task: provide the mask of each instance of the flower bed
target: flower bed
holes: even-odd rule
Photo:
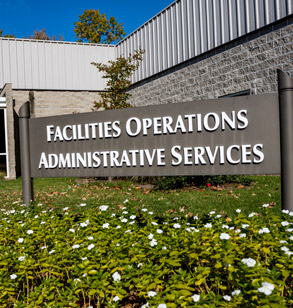
[[[64,208],[63,214],[59,214],[40,205],[29,211],[26,207],[16,206],[14,210],[3,211],[0,229],[0,245],[1,249],[0,262],[0,307],[159,307],[292,307],[293,279],[292,275],[293,263],[293,213],[285,211],[279,216],[272,215],[266,204],[259,212],[245,216],[238,209],[236,218],[231,219],[212,212],[204,217],[172,217],[157,218],[146,207],[137,212],[132,209],[127,200],[120,212],[115,214],[108,206],[104,205],[89,209],[85,204],[81,204],[81,214],[75,214],[70,208]]]

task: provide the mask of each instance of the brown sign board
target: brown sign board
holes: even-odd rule
[[[188,175],[266,174],[280,174],[280,139],[278,94],[265,95],[248,96],[172,104],[138,107],[116,110],[37,118],[30,118],[29,123],[31,177],[139,176]]]

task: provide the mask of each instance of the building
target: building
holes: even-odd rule
[[[105,81],[91,62],[106,62],[120,55],[127,55],[140,47],[146,50],[142,65],[132,78],[133,84],[130,90],[132,96],[130,103],[136,106],[155,104],[175,103],[200,99],[217,98],[222,96],[270,93],[277,91],[277,71],[278,67],[293,77],[293,0],[176,0],[116,45],[106,45],[0,38],[0,109],[0,164],[6,166],[7,178],[15,178],[18,170],[17,116],[15,112],[23,102],[30,101],[32,117],[37,117],[90,111],[99,94],[105,87]]]

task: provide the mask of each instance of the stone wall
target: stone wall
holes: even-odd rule
[[[18,174],[20,174],[20,158],[18,124],[18,120],[17,113],[22,104],[29,100],[30,103],[31,113],[31,117],[39,117],[86,112],[91,112],[93,107],[94,101],[99,99],[99,92],[77,91],[39,91],[33,90],[29,91],[12,89],[13,84],[7,84],[1,93],[6,96],[7,108],[8,139],[9,167],[9,179],[15,179]]]
[[[277,75],[276,70],[279,68],[293,77],[293,32],[292,15],[290,17],[266,28],[260,30],[218,48],[201,56],[188,61],[153,77],[133,85],[130,91],[132,95],[130,103],[136,106],[140,106],[182,102],[186,101],[217,98],[222,96],[247,90],[250,90],[252,94],[257,94],[277,92]]]
[[[77,113],[88,112],[92,111],[94,101],[99,99],[99,92],[79,91],[41,91],[33,90],[29,91],[25,90],[13,90],[13,97],[15,104],[16,109],[18,110],[22,104],[28,101],[30,102],[31,112],[31,117],[40,117],[57,115]]]

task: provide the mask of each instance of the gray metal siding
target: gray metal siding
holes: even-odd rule
[[[103,90],[106,86],[106,81],[91,62],[100,62],[105,63],[119,56],[128,56],[140,47],[146,50],[141,67],[133,75],[132,82],[137,82],[194,57],[293,13],[293,0],[177,0],[155,16],[115,46],[111,45],[99,45],[76,43],[0,38],[0,88],[10,81],[16,89],[82,90]]]
[[[293,0],[179,0],[174,2],[143,25],[129,36],[117,44],[117,55],[127,55],[140,47],[146,50],[143,62],[137,73],[136,71],[131,81],[136,82],[205,52],[273,22],[293,13]],[[131,39],[135,44],[128,44]]]
[[[40,89],[63,90],[104,90],[106,83],[102,76],[94,66],[89,63],[94,62],[100,62],[105,63],[115,58],[115,46],[111,45],[97,45],[70,43],[63,42],[39,41],[0,38],[0,88],[6,83],[12,82],[13,88],[20,89]],[[136,47],[133,44],[129,49]]]

